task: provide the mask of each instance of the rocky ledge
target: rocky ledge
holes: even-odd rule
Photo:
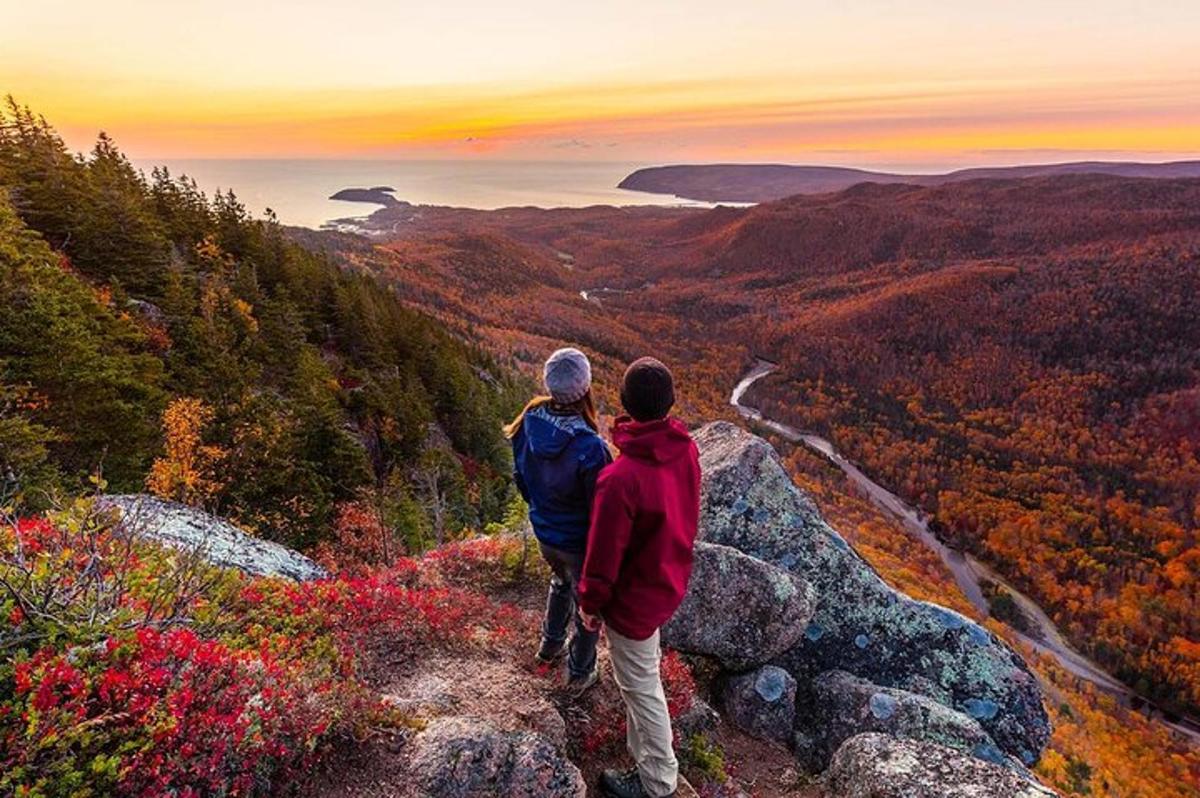
[[[823,786],[829,798],[960,798],[1048,798],[1056,793],[1001,767],[962,755],[953,749],[934,743],[899,739],[887,735],[869,733],[856,736],[840,747],[829,769],[822,778]]]
[[[695,432],[701,455],[703,500],[696,574],[681,610],[664,629],[665,644],[714,659],[723,670],[721,694],[727,718],[751,735],[791,745],[800,765],[814,774],[827,769],[830,796],[1001,796],[1053,794],[1038,785],[1028,769],[1038,760],[1051,731],[1039,683],[1019,654],[990,632],[961,614],[935,604],[917,601],[892,589],[823,518],[811,499],[794,485],[770,444],[732,424],[718,421]],[[909,787],[847,789],[847,784],[882,780],[902,760]]]
[[[472,796],[537,796],[569,798],[583,798],[587,793],[586,785],[578,768],[561,754],[561,749],[542,735],[525,732],[505,732],[484,721],[463,717],[448,717],[434,720],[417,739],[411,765],[415,779],[425,795],[464,798]]]
[[[282,545],[252,537],[221,518],[185,505],[144,494],[107,495],[100,500],[101,504],[119,510],[123,527],[134,534],[181,550],[197,552],[216,565],[237,569],[255,576],[282,577],[302,581],[324,578],[329,575],[312,560]]]

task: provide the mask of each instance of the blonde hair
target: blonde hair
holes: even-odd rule
[[[567,404],[555,403],[552,397],[543,395],[536,396],[529,401],[514,419],[514,420],[503,428],[504,435],[511,440],[521,429],[526,415],[536,408],[549,405],[559,409],[572,411],[580,415],[588,426],[594,431],[599,433],[599,420],[590,389],[585,395],[575,402]]]

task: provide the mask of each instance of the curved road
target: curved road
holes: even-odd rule
[[[840,468],[852,482],[864,490],[874,503],[901,523],[907,531],[940,556],[966,598],[986,617],[990,611],[982,588],[985,582],[996,584],[1007,590],[1033,629],[1033,636],[1013,629],[1013,633],[1026,644],[1055,658],[1064,669],[1121,700],[1125,706],[1145,704],[1150,708],[1148,714],[1174,732],[1200,745],[1200,721],[1192,718],[1171,719],[1166,712],[1151,704],[1068,643],[1054,623],[1036,602],[1015,588],[992,569],[969,554],[946,546],[934,535],[922,514],[873,480],[840,454],[826,439],[765,417],[759,410],[742,404],[742,398],[753,384],[778,368],[775,364],[760,359],[752,369],[743,376],[732,392],[730,402],[744,418],[758,423],[793,443],[802,444],[824,456]]]

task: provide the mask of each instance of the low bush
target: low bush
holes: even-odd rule
[[[695,734],[689,739],[683,752],[686,765],[695,769],[703,778],[705,782],[714,782],[718,784],[725,784],[728,780],[728,775],[726,771],[724,751],[719,744],[704,734]]]
[[[429,552],[423,559],[431,574],[452,585],[494,588],[515,585],[531,578],[549,579],[549,571],[539,553],[536,542],[532,537],[526,538],[505,534],[470,539],[445,545]]]

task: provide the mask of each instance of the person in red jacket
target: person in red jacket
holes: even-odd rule
[[[673,615],[684,597],[691,572],[700,501],[700,470],[697,448],[683,423],[667,415],[674,403],[673,377],[665,365],[652,358],[641,358],[629,366],[622,381],[621,402],[627,414],[615,420],[611,436],[621,455],[598,476],[578,601],[585,625],[593,629],[606,626],[613,674],[626,706],[628,747],[637,767],[626,772],[606,771],[601,778],[602,793],[617,798],[659,798],[676,794],[679,768],[672,747],[672,730],[660,674],[659,627]]]

